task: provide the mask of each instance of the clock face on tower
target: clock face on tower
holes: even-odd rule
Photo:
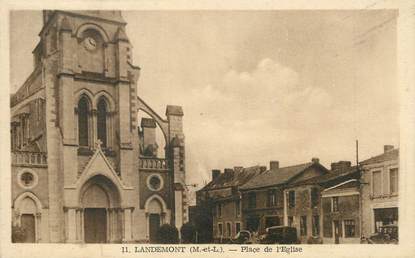
[[[91,37],[86,37],[83,42],[84,46],[87,50],[92,51],[96,49],[97,47],[97,43],[95,39]]]

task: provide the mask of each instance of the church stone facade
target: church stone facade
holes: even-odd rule
[[[67,11],[43,11],[43,27],[39,33],[40,41],[33,51],[34,69],[23,85],[11,96],[12,214],[12,225],[24,229],[24,242],[93,243],[152,242],[159,226],[163,224],[173,224],[179,229],[187,220],[184,137],[182,124],[183,110],[178,106],[167,106],[165,117],[158,115],[140,98],[137,83],[141,69],[133,64],[132,46],[125,32],[126,24],[119,11]],[[155,132],[157,125],[161,130],[166,143],[164,159],[157,157],[157,145],[155,139]],[[138,122],[138,112],[145,112],[149,117]]]

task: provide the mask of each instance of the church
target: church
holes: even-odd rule
[[[167,105],[165,115],[159,115],[139,97],[138,81],[141,69],[133,63],[132,46],[126,32],[126,23],[119,11],[70,11],[48,10],[43,12],[43,27],[39,34],[40,39],[33,51],[34,71],[10,98],[11,118],[11,142],[12,226],[24,232],[23,242],[44,243],[154,243],[158,228],[163,224],[174,225],[178,230],[188,221],[187,190],[185,179],[185,145],[182,120],[184,114],[181,106]],[[158,127],[165,142],[163,157],[159,157],[155,134]],[[140,113],[148,116],[139,120]]]

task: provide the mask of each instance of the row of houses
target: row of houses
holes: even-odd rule
[[[322,165],[318,158],[313,158],[310,162],[286,167],[281,167],[278,161],[271,161],[268,169],[264,166],[255,166],[246,168],[238,167],[231,169],[225,169],[223,173],[219,170],[212,170],[212,181],[197,192],[197,205],[192,209],[197,214],[203,214],[203,218],[196,219],[197,228],[201,229],[199,235],[200,242],[225,242],[234,237],[241,230],[248,230],[262,235],[267,227],[281,225],[295,227],[301,243],[319,242],[328,243],[359,243],[362,236],[367,237],[378,231],[381,225],[398,224],[399,150],[390,145],[386,145],[382,154],[376,156],[360,162],[358,166],[354,166],[348,161],[341,161],[332,163],[330,169]]]

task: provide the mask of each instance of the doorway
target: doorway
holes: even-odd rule
[[[155,243],[157,239],[157,232],[160,227],[160,215],[158,214],[150,214],[149,217],[150,228],[149,232],[150,234],[149,239],[150,237],[150,243]]]
[[[35,228],[36,230],[35,221],[35,216],[32,214],[22,214],[21,217],[21,226],[25,233],[25,238],[23,242],[26,243],[35,243],[36,241],[36,233]]]
[[[86,208],[84,211],[84,216],[85,234],[84,238],[86,243],[107,243],[107,213],[105,208]]]

